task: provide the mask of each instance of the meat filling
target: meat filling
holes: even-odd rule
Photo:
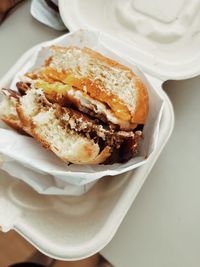
[[[56,110],[55,114],[60,122],[60,126],[68,131],[70,130],[72,134],[74,133],[78,133],[81,135],[93,140],[99,145],[101,152],[108,145],[111,149],[111,156],[102,164],[112,164],[116,162],[125,162],[132,158],[138,151],[139,144],[142,137],[142,131],[125,131],[119,130],[111,124],[103,124],[100,120],[92,118],[76,110],[69,107],[63,107],[56,103],[52,103],[48,100],[44,94],[40,94],[38,89],[38,94],[37,101],[39,108],[47,111],[52,108]],[[11,98],[15,98],[15,102],[17,100],[28,92],[26,87],[24,88],[20,87],[21,96],[15,92],[11,90],[7,90],[7,94],[9,94]]]

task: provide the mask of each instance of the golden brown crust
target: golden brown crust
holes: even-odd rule
[[[135,84],[137,90],[136,91],[137,98],[135,112],[132,113],[131,122],[134,123],[141,124],[145,124],[148,115],[149,107],[149,99],[148,95],[147,90],[144,85],[139,78],[136,77]]]
[[[5,118],[1,118],[2,121],[10,127],[15,130],[21,134],[25,134],[26,133],[23,129],[20,121],[17,121],[12,119],[8,117],[7,118],[3,117]]]
[[[130,110],[129,112],[128,108],[124,102],[116,95],[110,92],[108,93],[103,87],[87,78],[85,78],[78,80],[76,79],[74,83],[72,84],[74,87],[79,89],[83,91],[85,86],[87,87],[87,93],[88,93],[90,97],[103,103],[109,106],[115,115],[117,117],[122,120],[123,120],[127,121],[131,119]]]
[[[47,141],[42,138],[41,137],[34,129],[33,127],[31,128],[30,129],[30,130],[32,134],[33,137],[42,144],[43,147],[48,150],[52,150],[51,147],[51,146]],[[58,154],[58,150],[57,152],[56,150],[56,154],[55,152],[55,151],[53,151],[56,155],[57,153]]]
[[[53,77],[57,80],[62,82],[66,79],[66,75],[72,76],[71,85],[83,91],[85,86],[87,87],[87,93],[93,98],[103,103],[107,104],[118,118],[132,123],[139,124],[144,124],[147,118],[148,112],[148,95],[147,90],[140,78],[136,76],[134,72],[129,68],[111,59],[106,57],[95,51],[86,47],[82,49],[73,46],[65,48],[66,47],[52,46],[52,51],[60,50],[64,53],[65,52],[72,49],[77,49],[87,54],[91,57],[95,59],[105,63],[109,67],[121,69],[123,71],[127,71],[130,80],[133,80],[133,85],[132,87],[135,92],[136,99],[135,100],[135,105],[130,111],[130,108],[118,95],[108,91],[102,85],[98,80],[94,82],[88,77],[83,77],[79,79],[73,77],[73,73],[61,72],[56,71],[55,69],[51,71],[50,65],[52,58],[49,59],[46,63],[47,69],[47,73],[43,72],[45,73],[41,77],[48,80],[48,82],[52,82]]]
[[[23,127],[30,127],[30,122],[24,114],[20,104],[18,103],[16,106],[16,110],[20,120]]]
[[[115,94],[104,89],[104,87],[100,84],[99,80],[95,82],[86,77],[78,78],[74,76],[73,77],[73,73],[61,71],[58,71],[50,67],[46,67],[46,68],[39,71],[37,75],[32,73],[27,73],[26,76],[32,79],[41,79],[49,83],[50,84],[52,84],[56,82],[60,82],[64,84],[66,83],[66,77],[69,76],[71,77],[70,85],[77,89],[83,91],[86,95],[87,94],[94,99],[99,101],[109,106],[112,111],[113,114],[118,118],[125,121],[129,121],[131,119],[131,115],[126,103],[125,103]],[[56,99],[61,100],[63,96],[59,95],[54,92],[51,92],[50,96],[54,94],[53,98]],[[36,82],[34,87],[38,88],[40,87],[40,83]],[[84,92],[84,91],[85,86],[87,89],[87,93]],[[67,91],[65,94],[67,95]]]
[[[104,56],[99,53],[88,48],[83,48],[83,51],[96,58],[104,62],[110,66],[111,67],[116,67],[122,70],[126,70],[130,72],[130,78],[134,78],[136,94],[137,97],[135,110],[131,113],[131,122],[134,123],[141,124],[145,124],[148,115],[149,105],[148,93],[146,88],[142,81],[141,81],[139,77],[136,76],[132,70],[125,66],[119,63]]]
[[[32,128],[30,120],[28,120],[26,116],[24,114],[20,104],[18,103],[16,106],[16,110],[20,121],[22,126],[23,130],[29,134],[29,135],[33,136],[32,129],[30,128]]]
[[[130,68],[127,67],[114,60],[104,56],[98,52],[86,47],[85,46],[82,50],[86,53],[95,58],[100,60],[101,61],[105,63],[111,67],[115,67],[120,69],[122,70],[131,71],[133,73],[130,69]]]

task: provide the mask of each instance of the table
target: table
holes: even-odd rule
[[[199,155],[200,145],[200,76],[189,80],[181,81],[169,81],[164,84],[164,89],[168,94],[174,106],[176,119],[175,128],[171,138],[161,155],[122,224],[113,240],[100,252],[116,267],[180,267],[196,267],[200,265],[200,233],[199,229],[200,221],[200,159]],[[0,78],[27,49],[40,42],[54,38],[63,33],[55,31],[41,24],[32,18],[30,14],[30,1],[25,1],[0,27]]]

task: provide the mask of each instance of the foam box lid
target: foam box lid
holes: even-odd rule
[[[200,17],[198,16],[200,7],[200,0],[194,0],[189,1],[181,0],[121,0],[95,0],[97,1],[87,0],[83,1],[77,0],[72,1],[68,0],[59,0],[59,7],[62,19],[69,30],[75,30],[79,28],[96,29],[108,33],[106,43],[118,53],[124,51],[124,57],[128,57],[132,59],[136,65],[140,66],[142,70],[162,80],[175,79],[184,79],[196,76],[200,73],[200,67],[199,63],[200,57],[200,52],[199,48],[200,44]],[[115,43],[116,38],[121,45],[116,48]],[[120,48],[120,51],[115,50]]]

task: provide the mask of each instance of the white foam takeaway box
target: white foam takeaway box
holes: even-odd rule
[[[109,1],[103,0],[94,1],[90,0],[59,0],[59,6],[62,18],[67,27],[72,31],[83,28],[105,31],[113,36],[117,41],[111,38],[105,39],[105,45],[125,58],[133,61],[143,72],[150,82],[163,98],[165,102],[160,127],[160,131],[157,149],[149,158],[146,164],[128,173],[103,179],[96,183],[92,189],[80,197],[60,196],[43,196],[30,189],[28,185],[10,177],[5,173],[1,171],[0,188],[0,224],[3,231],[15,230],[42,252],[56,259],[69,260],[76,260],[87,257],[99,251],[111,240],[135,198],[171,134],[174,122],[174,115],[171,103],[162,88],[163,81],[170,79],[183,79],[195,76],[200,73],[199,59],[200,55],[200,39],[199,28],[200,20],[198,16],[200,1],[168,0],[167,2],[162,0],[140,0],[130,1],[113,0]],[[9,84],[14,74],[11,69],[1,82],[1,86]],[[34,48],[25,54],[15,67],[20,68],[23,61],[29,59],[34,51]]]
[[[144,137],[141,143],[140,149],[137,155],[127,162],[122,164],[118,163],[109,165],[82,165],[74,164],[68,165],[51,152],[43,148],[37,141],[30,137],[22,135],[10,129],[6,129],[4,124],[0,129],[0,154],[2,154],[2,164],[0,167],[9,174],[25,182],[39,193],[47,195],[64,195],[79,196],[86,193],[101,177],[117,175],[130,171],[145,163],[154,151],[156,147],[159,134],[160,122],[164,104],[163,98],[160,94],[147,80],[143,74],[133,63],[121,58],[104,46],[104,40],[106,37],[106,41],[111,38],[104,33],[98,31],[84,30],[78,30],[69,34],[65,34],[58,38],[38,45],[35,49],[34,53],[29,57],[20,61],[21,65],[20,69],[14,66],[11,71],[14,73],[14,78],[11,83],[6,83],[5,79],[2,80],[2,86],[16,90],[16,83],[21,80],[24,74],[32,69],[42,65],[49,56],[49,46],[54,45],[61,45],[68,46],[72,45],[81,47],[86,46],[96,50],[132,68],[134,72],[140,77],[148,89],[149,101],[149,112],[147,120],[143,130]]]

